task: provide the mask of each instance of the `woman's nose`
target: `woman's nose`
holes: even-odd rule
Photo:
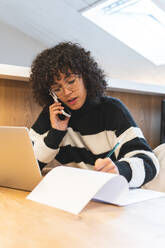
[[[73,91],[67,88],[68,87],[63,87],[63,93],[64,95],[68,95]]]

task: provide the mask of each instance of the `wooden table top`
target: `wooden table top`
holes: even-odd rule
[[[165,198],[154,199],[124,207],[120,207],[91,201],[79,215],[74,215],[55,208],[44,205],[25,199],[28,194],[28,192],[4,188],[0,186],[0,248],[45,248],[49,247],[62,248],[98,248],[108,248],[112,247],[131,248],[165,247]]]

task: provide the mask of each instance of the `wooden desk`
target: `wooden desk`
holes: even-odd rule
[[[28,193],[23,191],[14,190],[0,187],[0,247],[3,248],[59,248],[98,248],[116,248],[120,247],[125,248],[159,247],[160,248],[165,246],[165,198],[156,199],[143,202],[126,207],[118,207],[102,203],[90,202],[86,208],[82,211],[80,215],[76,216],[54,208],[39,204],[25,199]]]

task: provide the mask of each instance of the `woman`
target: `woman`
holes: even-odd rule
[[[41,169],[48,163],[55,158],[60,164],[88,169],[93,169],[103,172],[121,174],[126,178],[130,187],[139,187],[153,179],[158,172],[159,166],[158,161],[146,141],[141,131],[137,126],[126,107],[117,99],[103,95],[106,88],[106,83],[104,74],[89,52],[84,49],[80,45],[69,42],[64,42],[45,50],[37,56],[32,65],[31,80],[35,99],[43,108],[43,110],[30,130],[31,138],[34,144],[34,150]],[[106,156],[114,147],[119,141],[120,143],[110,158]],[[65,107],[70,111],[70,115],[62,116]]]

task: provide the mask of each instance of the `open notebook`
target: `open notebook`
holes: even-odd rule
[[[16,127],[6,126],[4,127],[0,126],[0,186],[18,189],[30,191],[39,183],[42,178],[40,171],[39,166],[35,158],[33,149],[31,141],[29,135],[27,127]]]
[[[95,200],[118,205],[123,206],[137,202],[150,199],[161,197],[165,197],[165,193],[147,190],[139,189],[129,190],[128,184],[126,180],[123,176],[119,175],[89,170],[82,169],[63,166],[59,166],[51,170],[44,178],[26,198],[43,204],[51,206],[70,212],[74,214],[79,214],[81,210],[85,207],[90,200]]]

